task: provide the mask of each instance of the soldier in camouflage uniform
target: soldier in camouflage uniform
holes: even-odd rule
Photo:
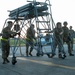
[[[16,34],[16,33],[11,31],[11,28],[13,24],[12,21],[9,21],[7,22],[8,26],[4,28],[3,27],[2,33],[2,37],[1,41],[2,45],[2,52],[3,64],[9,63],[8,57],[10,52],[10,48],[9,39],[10,37],[14,37]]]
[[[33,47],[34,43],[33,39],[35,39],[35,35],[34,24],[30,24],[32,25],[27,29],[27,34],[26,38],[27,36],[26,41],[26,56],[30,55],[31,56],[32,56],[31,52],[33,51]],[[30,45],[30,52],[28,52],[28,49]]]
[[[73,41],[75,40],[73,40],[75,32],[72,28],[72,26],[70,26],[69,33],[70,33],[71,41],[71,46],[72,48],[71,49],[73,50]]]
[[[57,46],[58,46],[59,54],[58,53],[59,58],[63,58],[63,60],[66,56],[64,51],[63,42],[63,32],[61,22],[58,22],[56,25],[56,26],[53,31],[54,35],[54,37],[52,47],[52,53],[51,58],[55,55],[55,51]],[[63,54],[63,55],[62,56],[62,54]]]
[[[71,40],[70,35],[68,27],[67,28],[68,23],[66,21],[62,24],[64,25],[62,28],[64,32],[63,33],[63,42],[66,42],[68,46],[68,52],[70,56],[74,56],[74,54],[72,54],[72,53]]]

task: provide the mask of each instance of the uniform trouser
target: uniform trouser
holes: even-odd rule
[[[67,41],[69,42],[66,42],[68,46],[68,53],[71,54],[72,52],[72,45],[71,41]]]
[[[55,53],[57,45],[58,47],[59,54],[63,53],[64,54],[65,54],[63,44],[63,40],[62,39],[58,39],[54,38],[52,45],[52,54],[57,54]]]
[[[7,59],[8,55],[9,57],[10,50],[10,46],[9,41],[7,41],[1,40],[2,50],[2,57],[3,59]]]
[[[28,54],[28,50],[30,45],[30,52],[29,52],[30,54],[33,50],[33,41],[27,40],[26,41],[26,54]]]
[[[73,38],[71,42],[71,48],[73,52]]]
[[[66,38],[64,37],[63,39],[64,43],[65,41],[68,46],[68,53],[71,54],[72,52],[73,47],[72,40],[70,38],[69,40],[67,36]]]

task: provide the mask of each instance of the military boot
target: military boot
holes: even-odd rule
[[[3,58],[3,63],[1,64],[6,64],[7,63],[5,58],[4,60]]]
[[[30,56],[34,56],[30,53],[33,51],[30,51],[29,54]]]
[[[69,56],[74,56],[74,54],[70,53]]]
[[[64,54],[59,54],[58,57],[62,59],[65,59],[66,57],[66,55]]]
[[[52,58],[57,54],[52,54],[51,56],[50,54],[50,58]]]

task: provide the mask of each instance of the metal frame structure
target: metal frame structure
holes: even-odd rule
[[[20,32],[20,36],[16,36],[14,39],[15,41],[16,37],[18,37],[16,41],[14,42],[13,57],[15,57],[15,54],[17,50],[17,44],[19,41],[19,47],[21,45],[20,41],[22,40],[20,39],[24,39],[24,41],[21,41],[25,43],[26,33],[27,28],[33,23],[35,26],[37,41],[37,48],[34,47],[35,50],[36,48],[37,52],[37,56],[43,55],[43,54],[47,54],[49,57],[49,54],[52,52],[46,52],[44,53],[42,50],[43,45],[41,43],[41,38],[45,38],[46,33],[44,32],[53,30],[54,26],[55,25],[53,20],[52,15],[51,7],[50,0],[45,0],[45,2],[36,2],[36,0],[32,0],[34,1],[28,1],[29,3],[23,6],[18,8],[11,11],[10,10],[9,16],[8,20],[7,18],[3,27],[3,29],[6,25],[6,21],[11,20],[15,23],[14,24],[12,28],[12,31]],[[22,56],[23,55],[21,50],[21,46],[20,48],[20,52]],[[50,35],[51,35],[51,33],[47,33]],[[42,35],[43,33],[43,37]],[[12,60],[14,60],[13,58]],[[51,42],[51,39],[50,40]]]

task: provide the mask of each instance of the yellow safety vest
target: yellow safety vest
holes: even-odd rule
[[[26,40],[31,40],[28,38],[26,38]]]
[[[7,41],[8,41],[8,39],[3,38],[0,40]]]

